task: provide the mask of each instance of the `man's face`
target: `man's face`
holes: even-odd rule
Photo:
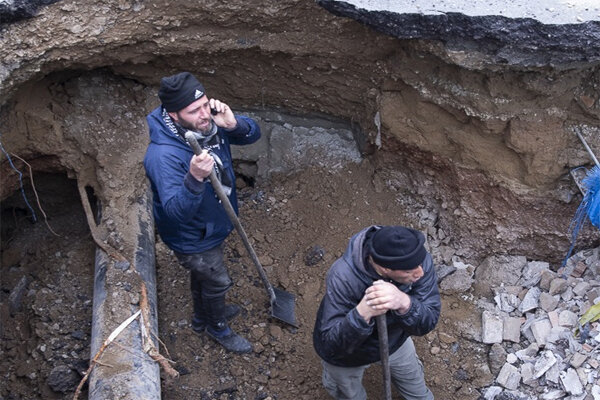
[[[205,94],[204,96],[193,102],[183,109],[176,112],[169,112],[169,114],[173,120],[181,125],[182,127],[199,132],[206,133],[210,132],[212,125],[212,119],[211,117],[209,100]]]
[[[410,285],[416,283],[419,279],[423,277],[424,273],[421,265],[413,269],[409,270],[395,270],[383,267],[375,263],[371,258],[370,260],[377,273],[383,277],[390,279],[401,284],[405,284]]]

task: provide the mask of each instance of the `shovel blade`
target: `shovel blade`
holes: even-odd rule
[[[295,312],[295,296],[292,294],[277,288],[273,288],[275,295],[275,300],[271,302],[271,306],[272,316],[284,322],[297,328],[298,326],[296,321]]]

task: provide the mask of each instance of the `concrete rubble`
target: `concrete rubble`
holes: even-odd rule
[[[490,256],[474,269],[474,282],[471,288],[465,289],[463,284],[453,286],[452,272],[441,279],[440,286],[451,292],[473,292],[478,306],[482,309],[480,342],[491,345],[488,356],[488,362],[496,380],[491,386],[480,389],[482,399],[488,400],[501,399],[527,400],[531,399],[600,400],[600,320],[580,326],[580,317],[594,305],[600,303],[600,248],[577,252],[556,272],[551,269],[549,263],[540,261],[528,261],[524,256]],[[443,264],[439,270],[449,269]]]

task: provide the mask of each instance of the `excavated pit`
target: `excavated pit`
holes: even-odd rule
[[[226,257],[235,284],[229,298],[245,310],[232,326],[251,340],[255,352],[243,357],[227,354],[206,338],[194,335],[189,327],[191,308],[188,277],[171,252],[156,237],[156,279],[160,351],[174,362],[180,377],[174,380],[161,373],[161,390],[163,399],[327,399],[320,381],[320,362],[312,348],[311,332],[327,268],[342,253],[351,234],[370,224],[405,224],[424,230],[441,278],[462,262],[466,279],[443,286],[443,313],[436,331],[415,341],[432,391],[438,399],[478,399],[482,389],[492,385],[500,369],[482,335],[481,299],[494,300],[483,288],[497,283],[477,276],[477,269],[491,256],[512,255],[549,263],[549,269],[557,272],[569,247],[568,226],[582,198],[568,171],[590,160],[570,128],[583,124],[585,136],[598,151],[598,64],[590,62],[567,68],[481,67],[467,56],[457,63],[457,52],[448,58],[435,42],[396,39],[371,30],[355,22],[330,15],[318,6],[279,1],[250,15],[238,14],[244,8],[237,3],[197,9],[182,4],[176,13],[161,2],[153,13],[141,3],[108,2],[109,13],[89,16],[67,1],[46,6],[40,17],[4,28],[5,49],[19,48],[18,62],[3,64],[0,141],[5,150],[0,159],[2,212],[1,325],[0,397],[7,399],[69,399],[89,363],[95,247],[77,183],[104,206],[97,230],[103,242],[130,259],[137,249],[138,211],[148,187],[141,162],[148,140],[144,117],[157,103],[156,93],[159,77],[186,68],[197,74],[214,97],[259,120],[265,137],[252,150],[236,152],[241,220],[273,284],[297,295],[298,330],[269,319],[267,297],[244,247],[235,233],[227,240]],[[586,226],[578,238],[576,250],[594,249],[600,244],[597,229]],[[381,398],[380,369],[369,368],[364,383],[372,398]],[[8,154],[23,176],[24,193],[39,219],[34,225]],[[63,31],[57,27],[51,40],[40,30],[52,20],[72,33],[61,39]],[[126,308],[137,305],[137,291],[124,283]],[[107,318],[115,327],[128,315],[118,308]],[[598,265],[590,265],[584,278],[597,281]],[[518,351],[525,343],[507,343],[506,351]],[[35,45],[49,49],[43,57],[36,56]],[[202,46],[191,42],[193,34],[206,40]],[[32,174],[41,209],[28,179]],[[152,26],[164,26],[165,32],[152,32]],[[45,47],[54,40],[64,46]],[[115,351],[128,352],[118,342]],[[110,372],[110,362],[98,366]],[[97,27],[96,33],[77,28]],[[31,165],[33,174],[18,156]]]

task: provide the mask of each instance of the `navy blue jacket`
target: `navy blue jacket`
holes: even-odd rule
[[[190,161],[194,153],[184,139],[167,126],[162,116],[162,108],[160,105],[146,117],[149,126],[150,142],[144,160],[144,165],[153,193],[153,212],[156,226],[163,242],[170,248],[178,253],[187,254],[203,252],[221,244],[234,228],[209,181],[199,182],[189,174]],[[254,120],[241,116],[235,116],[238,124],[234,130],[229,131],[218,127],[218,143],[209,150],[220,158],[232,184],[232,190],[229,198],[237,214],[237,200],[235,188],[235,179],[230,148],[230,144],[241,145],[253,143],[260,138],[260,129]]]
[[[371,226],[353,236],[343,256],[334,262],[327,274],[326,283],[326,293],[318,310],[313,335],[313,343],[316,351],[321,358],[331,364],[344,367],[353,367],[365,365],[380,361],[378,333],[374,317],[369,324],[359,315],[356,307],[363,297],[366,290],[374,281],[382,279],[372,268],[365,265],[366,254],[363,248],[367,236],[380,227]],[[406,313],[401,315],[395,312],[386,312],[390,355],[396,351],[410,335],[422,336],[433,330],[439,319],[441,304],[436,275],[431,256],[428,253],[422,265],[424,276],[412,285],[405,285],[391,281],[397,287],[411,297],[411,307]]]

